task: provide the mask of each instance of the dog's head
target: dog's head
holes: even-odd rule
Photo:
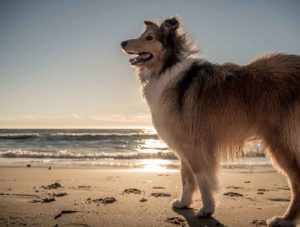
[[[191,46],[188,38],[185,33],[180,32],[180,25],[179,20],[175,17],[167,19],[159,25],[153,22],[149,21],[144,21],[145,25],[145,31],[141,35],[141,36],[135,39],[130,39],[122,42],[121,45],[124,51],[128,54],[135,56],[129,60],[132,65],[141,69],[165,70],[169,67],[175,64],[183,58],[195,52],[196,51],[191,51]]]

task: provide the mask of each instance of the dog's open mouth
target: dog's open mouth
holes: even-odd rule
[[[144,52],[138,53],[132,52],[128,52],[126,53],[132,55],[136,55],[138,56],[129,59],[129,61],[131,64],[132,65],[142,64],[152,59],[153,57],[154,56],[150,53]]]

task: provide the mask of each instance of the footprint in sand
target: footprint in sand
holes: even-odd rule
[[[65,214],[69,214],[74,213],[79,211],[73,210],[62,210],[61,212],[54,217],[54,219],[58,219],[59,218],[63,215]]]
[[[48,203],[56,201],[54,197],[49,197],[51,198],[46,198],[42,199],[41,203]]]
[[[265,220],[254,220],[250,223],[253,224],[257,225],[255,226],[263,225],[267,225],[267,224]]]
[[[171,197],[171,194],[162,192],[154,192],[156,193],[151,193],[151,196],[158,198],[159,197]]]
[[[290,188],[288,187],[277,187],[279,188],[275,188],[274,191],[283,190],[291,191],[290,190]]]
[[[225,192],[227,193],[223,193],[223,195],[233,197],[242,197],[245,195],[235,192]]]
[[[141,190],[134,188],[128,188],[130,189],[125,189],[122,194],[122,195],[125,194],[140,194],[143,192]]]
[[[165,189],[165,187],[157,186],[155,186],[151,188],[155,189]]]
[[[54,193],[52,194],[54,198],[55,197],[63,197],[68,195],[69,194],[65,192],[61,192],[59,193]]]
[[[264,188],[260,188],[256,190],[262,192],[271,191],[269,190]]]
[[[290,199],[282,198],[266,198],[271,201],[282,202],[290,202]]]
[[[78,189],[82,189],[87,190],[91,188],[91,186],[85,185],[81,185],[77,186]]]
[[[264,192],[270,191],[270,190],[262,188],[258,188],[260,189],[257,189],[257,194],[261,194],[260,195],[264,194]]]
[[[61,197],[66,196],[69,194],[65,192],[60,192],[62,193],[54,193],[50,194],[52,193],[47,194],[51,197],[41,199],[41,200],[38,199],[30,201],[33,203],[37,203],[39,202],[43,203],[47,203],[56,201],[55,198],[56,197]]]
[[[87,203],[91,204],[89,203],[93,202],[97,204],[97,205],[101,204],[105,204],[104,205],[113,203],[117,201],[114,197],[104,197],[106,198],[93,199],[93,200],[90,198],[87,199]]]
[[[60,183],[56,182],[47,186],[41,186],[41,188],[46,189],[55,189],[63,187],[62,186]]]
[[[183,218],[179,217],[168,217],[164,220],[169,223],[178,225],[185,226],[186,222]]]
[[[40,203],[38,202],[43,203],[48,203],[56,201],[54,197],[50,197],[48,198],[44,198],[40,200],[39,199],[37,200],[33,200],[30,202],[35,203]]]
[[[243,187],[233,186],[227,186],[226,189],[243,189]]]
[[[143,198],[138,201],[142,202],[147,202],[148,200],[144,198]]]

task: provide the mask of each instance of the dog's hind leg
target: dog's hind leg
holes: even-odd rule
[[[180,200],[176,200],[172,202],[172,207],[175,208],[180,209],[187,208],[191,205],[192,201],[193,194],[197,187],[195,179],[191,169],[189,165],[186,161],[181,160],[181,171],[182,185],[183,189],[182,190],[182,195]]]
[[[289,169],[284,169],[285,172],[291,189],[291,200],[289,205],[284,215],[280,217],[274,217],[268,220],[267,222],[269,226],[296,226],[296,222],[298,216],[299,218],[300,210],[300,175],[299,168],[291,168]]]
[[[291,190],[291,200],[289,205],[285,213],[282,217],[274,217],[268,220],[267,222],[269,226],[296,226],[295,223],[300,214],[300,167],[297,161],[296,157],[293,157],[294,152],[291,152],[289,148],[284,149],[284,146],[278,146],[278,142],[276,148],[271,146],[270,151],[273,159],[280,169],[286,176],[288,180]],[[278,147],[282,147],[279,152]]]

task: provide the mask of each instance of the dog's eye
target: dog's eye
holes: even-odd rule
[[[145,38],[148,42],[149,41],[153,40],[153,37],[152,36],[148,36]]]

